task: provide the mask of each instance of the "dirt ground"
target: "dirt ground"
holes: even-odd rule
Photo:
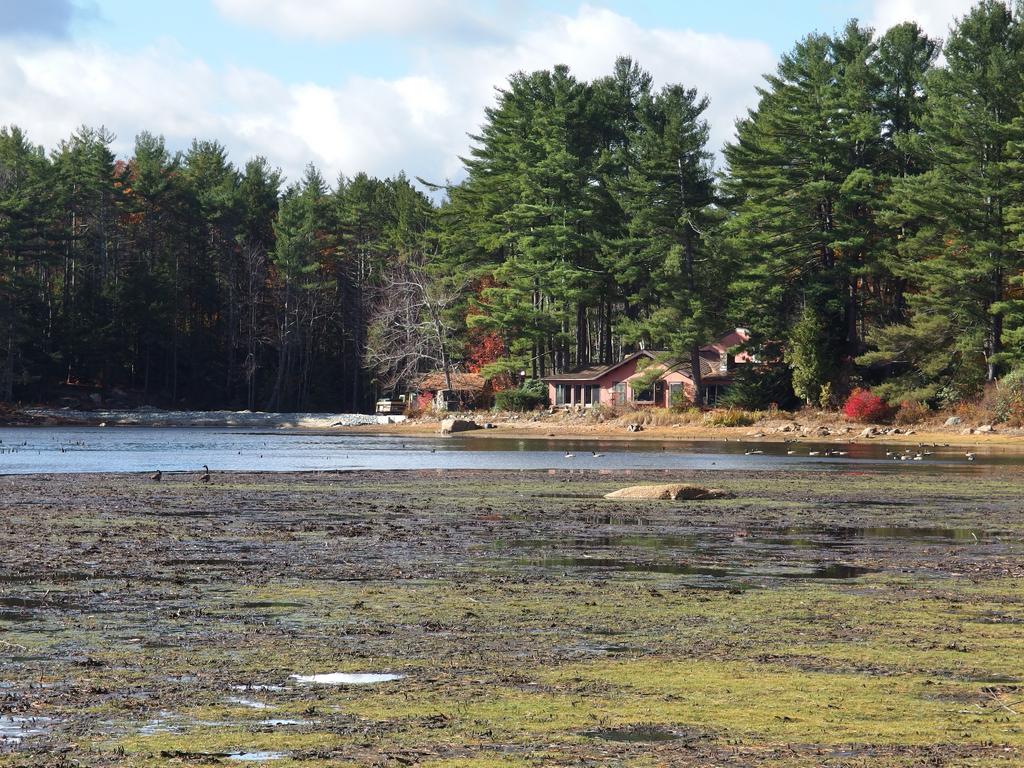
[[[905,472],[415,472],[308,474],[216,474],[207,486],[192,475],[166,475],[162,482],[127,475],[0,476],[0,766],[296,765],[497,767],[534,766],[1007,766],[1024,764],[1024,508],[1020,470],[947,472],[923,467]],[[730,490],[735,498],[700,501],[609,501],[602,494],[628,484],[676,481],[701,483]],[[399,675],[372,684],[320,684],[291,677],[337,673]]]

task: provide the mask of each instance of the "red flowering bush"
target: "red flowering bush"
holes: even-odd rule
[[[890,414],[890,409],[887,403],[880,397],[867,390],[858,388],[850,394],[843,406],[842,411],[847,420],[861,422],[876,422],[886,420]]]

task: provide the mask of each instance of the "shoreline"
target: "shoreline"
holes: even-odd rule
[[[886,434],[881,432],[870,437],[861,437],[861,432],[870,425],[847,425],[852,431],[842,432],[842,427],[831,429],[827,435],[814,430],[808,432],[780,431],[775,422],[741,427],[715,427],[694,425],[645,427],[640,432],[628,432],[626,428],[613,424],[569,424],[539,420],[528,425],[518,422],[495,420],[493,429],[478,429],[447,436],[456,438],[464,436],[489,439],[514,438],[557,440],[585,440],[627,442],[649,441],[771,443],[788,443],[880,444],[903,445],[934,444],[956,446],[980,445],[1024,452],[1024,432],[1018,430],[965,434],[961,431],[929,425],[903,428],[900,434]],[[440,435],[440,422],[411,421],[387,426],[354,426],[332,431],[361,434],[398,435],[413,437],[435,437]],[[478,424],[487,421],[477,417]]]
[[[630,442],[662,441],[696,442],[880,444],[905,445],[932,444],[956,446],[980,445],[1011,451],[1024,451],[1024,429],[996,426],[981,431],[966,424],[947,426],[933,422],[906,426],[855,424],[829,414],[797,414],[763,419],[747,426],[714,426],[690,423],[644,424],[648,414],[642,411],[601,422],[590,421],[588,416],[574,413],[534,414],[453,413],[450,418],[493,424],[492,429],[474,429],[445,437],[504,438]],[[356,434],[416,437],[440,437],[441,418],[320,413],[272,413],[241,411],[162,411],[157,409],[131,410],[63,411],[59,409],[29,408],[7,411],[0,420],[0,428],[63,427],[126,427],[256,429],[316,434]],[[631,422],[642,426],[637,432],[628,430]],[[868,437],[864,431],[873,428],[876,432]]]

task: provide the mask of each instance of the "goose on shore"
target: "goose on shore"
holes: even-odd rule
[[[975,461],[977,455],[973,452],[967,452],[965,455],[968,461]]]
[[[158,470],[150,476],[151,481],[160,482],[162,479],[162,470]]]
[[[209,483],[211,479],[210,471],[207,465],[203,464],[204,473],[199,477],[199,481],[205,483]]]

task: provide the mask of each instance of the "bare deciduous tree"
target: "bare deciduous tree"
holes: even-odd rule
[[[445,284],[433,278],[420,265],[400,264],[390,269],[375,292],[365,355],[367,367],[373,370],[383,390],[392,392],[411,383],[429,368],[443,371],[447,390],[452,391],[452,365],[450,351],[455,328],[448,312],[456,303],[464,286]]]

